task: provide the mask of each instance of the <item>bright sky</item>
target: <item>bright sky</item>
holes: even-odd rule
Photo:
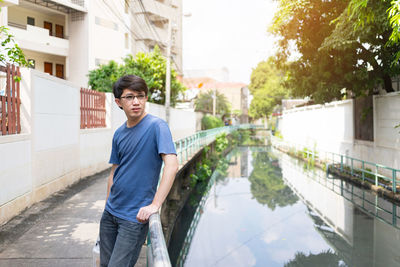
[[[272,37],[268,36],[267,29],[272,19],[277,6],[277,1],[268,0],[183,0],[183,13],[191,13],[192,17],[183,17],[183,70],[204,69],[215,69],[225,67],[229,69],[229,81],[249,83],[252,69],[256,67],[258,63],[273,54],[274,41]]]

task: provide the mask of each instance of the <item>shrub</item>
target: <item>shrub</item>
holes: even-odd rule
[[[223,122],[220,118],[210,115],[205,115],[202,119],[201,124],[202,122],[202,129],[205,130],[220,127],[224,126]]]

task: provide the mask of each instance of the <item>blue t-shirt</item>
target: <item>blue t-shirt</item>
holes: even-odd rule
[[[138,222],[136,218],[139,209],[152,203],[157,188],[162,162],[161,154],[176,154],[176,152],[170,131],[166,122],[159,118],[148,114],[134,127],[128,128],[125,123],[115,131],[113,139],[111,156],[109,163],[119,165],[114,172],[113,182],[106,205],[106,210],[115,216],[129,221]]]

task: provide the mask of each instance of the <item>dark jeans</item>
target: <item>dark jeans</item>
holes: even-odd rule
[[[100,265],[103,267],[117,267],[134,266],[139,256],[141,248],[144,243],[148,230],[148,223],[144,224],[136,223],[121,219],[112,215],[108,211],[104,210],[100,223]]]

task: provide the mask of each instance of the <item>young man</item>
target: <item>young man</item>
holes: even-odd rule
[[[100,223],[100,262],[101,266],[117,267],[134,266],[136,262],[148,231],[148,220],[150,216],[158,211],[166,197],[173,183],[178,167],[178,163],[175,150],[170,131],[166,122],[145,112],[145,106],[147,99],[148,88],[144,80],[134,75],[127,75],[120,78],[113,86],[113,92],[116,104],[126,113],[127,121],[117,129],[113,137],[110,161],[112,168],[108,181],[106,205]],[[157,190],[157,186],[162,162],[164,162],[164,167],[160,184]]]

